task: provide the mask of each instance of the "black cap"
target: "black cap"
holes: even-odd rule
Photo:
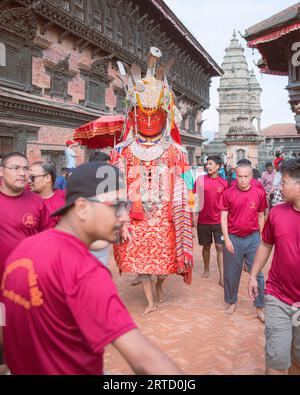
[[[120,173],[117,167],[111,165],[106,162],[92,162],[81,165],[74,170],[67,180],[66,195],[66,205],[51,214],[51,217],[63,215],[67,210],[73,206],[75,202],[79,197],[88,198],[95,197],[96,195],[119,190],[123,185],[120,178]]]

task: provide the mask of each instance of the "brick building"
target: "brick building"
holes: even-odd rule
[[[221,75],[222,70],[214,61],[165,4],[163,0],[5,0],[0,2],[0,40],[3,65],[0,68],[0,154],[15,150],[25,152],[31,162],[44,157],[49,157],[56,162],[58,168],[64,165],[64,155],[65,141],[72,138],[74,129],[104,114],[119,113],[124,112],[124,93],[117,77],[116,61],[120,60],[127,64],[138,63],[145,72],[147,55],[150,46],[158,46],[163,54],[163,63],[175,56],[176,62],[173,72],[173,86],[183,117],[183,122],[181,126],[183,144],[187,147],[190,161],[195,161],[195,157],[200,155],[200,147],[204,140],[201,133],[202,112],[209,107],[209,89],[212,77]],[[85,158],[86,150],[78,148],[81,163]]]
[[[274,160],[275,152],[279,150],[283,153],[286,158],[293,157],[300,157],[300,136],[297,132],[295,124],[291,123],[285,124],[273,124],[261,130],[261,135],[264,139],[264,142],[261,146],[261,157],[263,160],[263,164],[268,160]]]

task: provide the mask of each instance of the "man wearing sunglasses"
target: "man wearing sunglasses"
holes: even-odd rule
[[[50,214],[58,209],[64,205],[65,201],[64,192],[61,190],[54,190],[55,181],[56,179],[56,170],[55,165],[51,163],[46,161],[36,162],[31,165],[30,174],[29,178],[31,191],[37,193],[43,200]],[[61,217],[57,216],[55,217],[51,217],[50,222],[50,227],[54,227],[58,222]]]
[[[56,227],[22,242],[6,261],[6,268],[3,278],[2,288],[6,310],[6,325],[4,329],[5,355],[9,369],[14,374],[87,374],[99,375],[103,373],[103,359],[104,347],[110,343],[120,352],[137,374],[182,374],[176,365],[141,334],[120,299],[108,269],[100,263],[88,250],[91,244],[97,240],[105,240],[111,243],[118,241],[121,228],[128,219],[129,204],[125,201],[126,191],[119,179],[119,173],[116,168],[105,163],[94,162],[82,165],[75,169],[68,181],[65,206],[53,214],[63,217]]]

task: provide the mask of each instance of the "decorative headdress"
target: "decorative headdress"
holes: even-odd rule
[[[180,112],[175,105],[174,100],[174,94],[168,82],[167,77],[175,62],[174,58],[168,62],[168,63],[157,68],[158,60],[163,56],[159,48],[151,47],[148,56],[148,60],[146,76],[142,79],[141,72],[141,68],[134,63],[129,70],[128,85],[126,88],[126,100],[129,108],[136,110],[138,106],[141,112],[148,116],[152,115],[159,109],[163,109],[168,114],[167,121],[166,132],[169,136],[175,125],[180,125],[182,118]]]

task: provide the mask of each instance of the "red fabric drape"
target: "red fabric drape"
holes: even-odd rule
[[[272,41],[277,39],[293,31],[300,29],[300,23],[296,23],[289,26],[280,29],[276,31],[259,37],[255,39],[248,42],[248,47],[252,48],[256,48],[258,44],[260,44]]]

